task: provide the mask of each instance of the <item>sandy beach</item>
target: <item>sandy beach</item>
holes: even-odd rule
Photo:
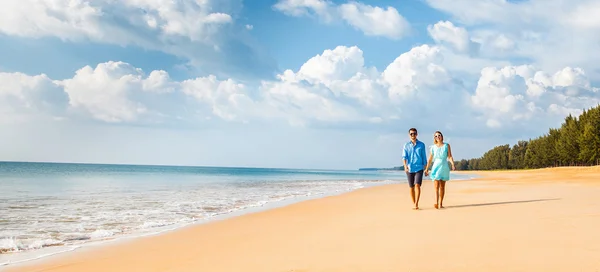
[[[194,226],[164,234],[84,249],[29,263],[0,267],[6,271],[195,271],[255,271],[259,272],[310,271],[504,271],[600,271],[600,168],[560,168],[520,171],[476,172],[483,177],[476,180],[448,182],[444,209],[435,210],[433,184],[425,179],[420,202],[421,210],[413,211],[407,184],[386,185],[362,189],[341,195],[312,200],[270,210]]]

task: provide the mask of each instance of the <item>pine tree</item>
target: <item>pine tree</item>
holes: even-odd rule
[[[469,170],[515,169],[551,167],[558,164],[564,166],[576,163],[595,164],[600,161],[600,104],[593,108],[584,110],[582,114],[577,117],[571,115],[567,116],[559,129],[552,128],[542,136],[524,141],[520,141],[511,147],[507,145],[496,146],[483,154],[480,158],[465,160],[460,166]]]
[[[528,142],[529,141],[517,141],[519,142],[516,144],[510,149],[509,154],[509,168],[514,169],[519,169],[524,168],[525,153],[527,148]]]
[[[596,108],[587,112],[585,120],[586,121],[583,125],[583,130],[578,139],[578,144],[580,148],[578,159],[582,162],[588,164],[595,164],[600,158],[600,108]]]
[[[580,131],[578,122],[576,118],[569,114],[569,116],[565,118],[565,122],[560,129],[560,134],[556,143],[556,151],[557,159],[564,165],[568,165],[577,162],[579,157],[579,137]]]

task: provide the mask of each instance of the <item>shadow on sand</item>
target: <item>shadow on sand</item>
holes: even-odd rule
[[[527,203],[536,202],[560,200],[560,198],[555,198],[551,199],[537,199],[529,200],[511,201],[499,202],[485,203],[481,203],[469,204],[459,205],[445,206],[445,208],[453,208],[474,207],[482,206],[501,205],[510,204]]]

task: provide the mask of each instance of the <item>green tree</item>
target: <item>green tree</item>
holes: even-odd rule
[[[541,145],[541,153],[539,158],[540,162],[540,167],[550,167],[556,165],[557,161],[558,161],[556,147],[558,141],[561,135],[559,129],[550,129],[548,133],[542,138]]]
[[[469,170],[469,167],[468,160],[464,159],[462,159],[456,163],[455,162],[455,166],[456,170],[464,171],[465,170]]]
[[[539,137],[532,140],[530,140],[527,146],[524,158],[524,168],[537,168],[541,167],[541,159],[540,159],[542,151],[541,150],[542,142],[544,137]]]
[[[570,114],[565,118],[565,121],[560,129],[560,133],[555,147],[558,160],[562,165],[570,165],[578,162],[579,156],[579,138],[580,132],[578,120]]]
[[[600,160],[600,108],[597,107],[586,112],[584,112],[585,116],[582,120],[582,133],[580,134],[578,139],[579,151],[578,159],[583,163],[590,165],[591,164],[596,164],[597,161]]]
[[[510,149],[509,154],[509,168],[512,169],[521,169],[525,167],[525,153],[527,149],[528,141],[525,141],[521,140]]]
[[[464,165],[461,161],[460,167],[469,170],[515,169],[550,167],[560,165],[568,165],[577,163],[594,164],[600,162],[600,104],[590,109],[584,109],[583,113],[577,117],[568,115],[558,129],[552,127],[543,135],[526,141],[521,140],[511,147],[507,145],[496,146],[486,152],[479,158],[467,159]]]

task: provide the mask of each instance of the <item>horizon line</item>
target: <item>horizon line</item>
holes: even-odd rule
[[[313,168],[305,168],[283,167],[275,167],[253,166],[228,166],[206,165],[189,165],[167,164],[156,164],[122,163],[112,163],[90,162],[76,162],[54,161],[29,161],[7,160],[0,160],[0,163],[21,163],[44,164],[69,164],[92,165],[99,165],[122,166],[136,166],[159,167],[188,167],[211,168],[226,168],[249,169],[265,169],[288,170],[309,170],[332,171],[358,171],[359,169],[370,168],[392,168],[397,166],[387,167],[364,167],[343,169]]]

